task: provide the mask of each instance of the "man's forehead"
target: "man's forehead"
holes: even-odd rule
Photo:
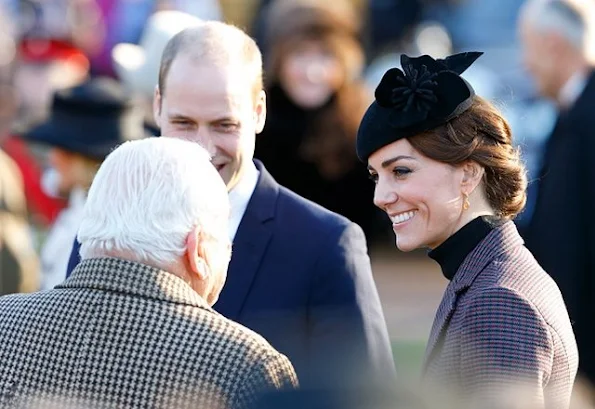
[[[174,59],[171,66],[166,80],[167,82],[174,81],[180,78],[192,77],[198,80],[203,79],[212,83],[215,81],[226,84],[229,87],[234,87],[240,85],[249,86],[246,82],[248,70],[245,64],[242,64],[237,61],[225,60],[217,62],[206,59],[200,59],[189,56],[182,55]]]
[[[207,87],[198,89],[189,87],[172,86],[164,93],[163,100],[166,111],[169,116],[179,116],[209,119],[213,119],[227,117],[237,117],[242,115],[248,108],[252,109],[252,102],[245,92],[235,93],[232,90],[224,88],[211,88]]]
[[[221,98],[213,99],[204,104],[189,104],[174,98],[169,99],[164,97],[166,112],[169,116],[195,117],[214,118],[232,117],[241,116],[243,105],[236,100],[227,98]]]

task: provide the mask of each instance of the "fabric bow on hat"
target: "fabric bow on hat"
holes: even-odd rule
[[[376,101],[381,106],[392,110],[389,120],[392,126],[398,128],[405,128],[432,118],[442,118],[454,112],[459,104],[470,96],[472,91],[464,79],[458,75],[465,71],[482,53],[480,52],[467,52],[436,60],[427,55],[416,58],[411,58],[405,55],[401,55],[401,64],[403,71],[397,68],[392,68],[385,73],[375,92]]]
[[[444,124],[460,115],[472,106],[475,94],[471,85],[460,76],[483,52],[466,52],[435,60],[428,55],[412,58],[405,55],[401,56],[401,68],[391,68],[384,75],[375,92],[375,99],[366,112],[359,127],[356,146],[358,157],[364,162],[377,150],[400,139],[415,136]]]

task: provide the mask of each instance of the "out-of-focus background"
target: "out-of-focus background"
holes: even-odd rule
[[[92,77],[109,77],[136,100],[146,134],[158,134],[150,109],[160,52],[167,40],[187,23],[179,16],[153,20],[156,11],[177,10],[202,19],[213,19],[234,23],[249,32],[263,49],[270,112],[265,131],[258,139],[256,154],[280,183],[359,223],[367,234],[374,271],[394,345],[395,357],[400,372],[416,374],[436,308],[447,283],[436,264],[421,251],[403,255],[396,250],[389,220],[372,206],[373,185],[352,152],[355,130],[379,80],[388,68],[399,65],[399,54],[443,56],[457,52],[479,50],[485,53],[464,75],[478,93],[497,104],[508,118],[532,179],[538,170],[544,143],[555,121],[555,110],[551,103],[539,97],[532,80],[523,68],[517,21],[522,0],[347,0],[351,10],[338,8],[325,17],[307,16],[302,19],[288,13],[268,11],[270,0],[0,0],[0,82],[0,147],[11,163],[0,169],[20,174],[18,185],[1,184],[12,196],[22,186],[21,200],[25,204],[12,211],[17,229],[24,226],[32,239],[32,249],[17,244],[11,259],[1,266],[3,272],[19,264],[21,271],[35,271],[27,287],[3,278],[4,293],[52,287],[63,278],[84,190],[93,178],[88,168],[102,159],[102,155],[59,139],[49,143],[46,136],[39,137],[39,126],[53,119],[55,124],[71,113],[62,100],[53,98],[54,92],[80,84]],[[534,197],[531,185],[527,210],[517,221],[521,227],[530,216]],[[79,130],[91,126],[82,120]],[[317,23],[327,28],[316,32]]]

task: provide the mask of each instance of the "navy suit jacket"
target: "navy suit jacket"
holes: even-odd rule
[[[265,337],[277,350],[288,356],[295,368],[301,385],[315,387],[339,385],[344,386],[356,383],[376,381],[386,384],[394,381],[395,372],[387,329],[378,294],[372,275],[365,237],[360,227],[341,216],[331,212],[301,197],[278,184],[259,161],[255,161],[261,175],[235,236],[227,280],[219,299],[214,308],[223,315],[246,326]],[[69,269],[78,263],[78,249],[74,249]]]

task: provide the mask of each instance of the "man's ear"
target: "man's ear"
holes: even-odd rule
[[[187,238],[186,243],[187,250],[186,254],[191,270],[195,273],[199,280],[204,281],[210,276],[210,269],[206,261],[206,256],[204,253],[203,238],[200,227],[197,226],[192,229]]]
[[[474,191],[481,182],[485,171],[483,167],[474,161],[468,161],[463,164],[463,169],[462,190],[468,194]]]
[[[162,97],[160,91],[157,85],[155,87],[153,101],[153,113],[155,122],[158,127],[161,128],[161,120],[160,115],[161,117]]]
[[[264,90],[261,90],[258,95],[256,99],[255,105],[256,125],[255,129],[257,134],[261,133],[263,130],[265,125],[267,109],[266,104],[266,94]]]

